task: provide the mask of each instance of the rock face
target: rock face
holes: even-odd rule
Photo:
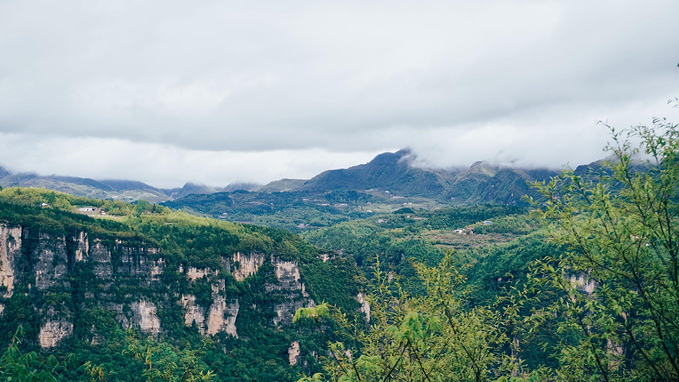
[[[282,261],[274,257],[273,262],[275,269],[275,275],[279,282],[278,287],[289,290],[302,290],[303,286],[300,281],[301,277],[298,265],[294,262]]]
[[[235,324],[239,309],[239,304],[237,299],[234,303],[227,304],[225,299],[222,295],[215,298],[213,303],[210,308],[207,325],[207,334],[214,335],[220,332],[224,332],[234,337],[238,338],[237,330]]]
[[[209,307],[202,306],[197,303],[196,295],[183,295],[180,302],[185,309],[184,318],[184,322],[187,327],[195,324],[201,334],[213,336],[221,332],[237,338],[237,329],[235,324],[239,310],[239,304],[238,300],[228,301],[225,295],[225,280],[218,278],[219,273],[208,268],[204,269],[198,269],[189,267],[186,273],[186,277],[191,283],[205,278],[211,285],[211,296],[212,302]]]
[[[82,261],[89,252],[89,245],[88,234],[82,230],[79,234],[77,241],[77,246],[75,252],[75,260],[78,262]]]
[[[363,313],[365,317],[366,323],[369,323],[371,318],[371,314],[370,305],[366,300],[364,295],[361,291],[356,297],[356,299],[360,305],[359,311]]]
[[[273,255],[236,253],[222,256],[222,267],[218,270],[184,265],[168,265],[160,251],[135,238],[98,237],[94,234],[83,231],[65,234],[0,224],[0,316],[7,307],[6,302],[20,291],[33,302],[32,310],[41,323],[36,341],[44,349],[62,346],[72,340],[73,332],[84,333],[84,340],[92,344],[101,343],[101,336],[94,327],[78,328],[77,313],[107,311],[124,328],[137,328],[143,333],[156,336],[166,333],[165,317],[177,317],[166,313],[180,307],[184,325],[189,326],[195,325],[201,334],[212,336],[223,334],[238,338],[237,318],[241,308],[238,291],[233,285],[266,269],[266,282],[263,286],[269,302],[254,311],[269,315],[274,314],[273,325],[288,325],[299,307],[316,305],[307,292],[297,262],[283,260]],[[289,362],[297,362],[299,354],[299,343],[292,343]]]
[[[232,272],[235,279],[239,281],[243,281],[248,276],[256,274],[259,268],[265,261],[265,256],[262,254],[250,254],[248,255],[238,252],[233,255],[234,270]]]
[[[204,329],[203,329],[205,322],[205,308],[201,306],[196,304],[196,297],[193,295],[182,295],[181,304],[185,308],[184,318],[184,322],[186,326],[191,326],[195,324],[203,334]]]
[[[4,224],[0,224],[0,286],[6,288],[5,297],[11,297],[14,288],[15,268],[14,259],[20,255],[21,245],[21,228],[17,227],[9,227]]]
[[[39,235],[37,253],[38,257],[38,261],[34,269],[36,279],[35,281],[36,287],[40,290],[46,290],[55,286],[65,287],[67,282],[66,278],[67,268],[66,241],[63,236],[52,236],[45,234]]]
[[[212,270],[208,268],[200,269],[202,268],[189,267],[186,273],[187,278],[192,281],[203,278],[204,277],[210,275],[216,275],[218,271],[212,271]]]
[[[96,276],[101,279],[110,279],[113,274],[113,268],[111,262],[111,251],[100,242],[96,242],[90,251],[88,260],[92,261],[94,265],[93,271]]]
[[[143,300],[135,301],[130,304],[133,314],[133,325],[140,328],[143,333],[145,333],[157,335],[161,331],[160,322],[157,316],[157,309],[154,303]]]
[[[299,360],[300,350],[300,346],[299,341],[293,341],[288,349],[289,364],[292,366],[297,364]]]
[[[57,346],[64,339],[70,337],[73,333],[73,324],[65,320],[49,320],[44,323],[40,329],[39,338],[39,343],[42,348],[51,348]]]
[[[117,319],[124,328],[137,327],[143,332],[156,335],[161,332],[161,323],[157,313],[158,308],[154,302],[144,298],[131,299],[132,295],[114,292],[114,287],[137,290],[159,284],[159,277],[165,270],[164,260],[157,255],[157,249],[147,247],[142,243],[133,241],[92,239],[88,233],[83,231],[68,235],[0,224],[0,282],[5,292],[0,294],[0,313],[4,312],[6,300],[11,298],[20,283],[24,288],[22,292],[36,302],[32,305],[33,311],[42,322],[37,340],[41,347],[48,348],[58,346],[71,337],[74,331],[73,314],[69,307],[77,306],[79,310],[102,309],[113,311]],[[49,295],[49,302],[39,303]]]
[[[309,307],[315,306],[315,302],[309,298],[305,285],[301,281],[301,277],[298,265],[296,262],[283,261],[280,259],[272,256],[271,260],[274,267],[275,275],[278,281],[276,284],[267,284],[266,289],[270,292],[277,292],[283,301],[283,302],[274,305],[274,311],[277,315],[273,319],[274,325],[290,324],[295,313],[298,309],[306,306]]]
[[[571,275],[569,280],[572,286],[573,286],[579,290],[591,295],[594,291],[596,287],[596,282],[583,274],[579,274],[577,275]]]

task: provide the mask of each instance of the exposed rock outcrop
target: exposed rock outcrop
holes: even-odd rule
[[[214,271],[209,268],[202,268],[188,267],[186,274],[187,278],[192,281],[203,278],[204,277],[210,275],[216,276],[219,273],[216,271]]]
[[[237,329],[235,325],[239,309],[239,305],[238,300],[229,304],[226,303],[226,299],[220,295],[215,298],[213,303],[210,307],[207,324],[207,334],[214,335],[220,332],[224,332],[234,337],[238,338]]]
[[[117,239],[81,231],[70,235],[40,232],[32,229],[0,224],[0,287],[4,287],[4,293],[0,293],[0,315],[6,308],[6,302],[19,285],[26,283],[30,294],[60,296],[66,300],[48,308],[43,302],[32,307],[42,319],[38,340],[40,346],[46,349],[60,346],[75,333],[73,314],[67,307],[77,306],[78,311],[100,309],[111,312],[122,328],[138,328],[141,332],[155,336],[165,331],[159,313],[178,303],[183,309],[183,322],[187,327],[195,324],[201,334],[214,336],[223,333],[238,338],[236,323],[241,306],[237,296],[229,296],[226,285],[233,280],[220,274],[223,270],[230,271],[237,282],[258,273],[266,261],[271,262],[276,281],[269,281],[263,286],[272,300],[275,316],[272,323],[278,326],[289,324],[297,308],[316,305],[305,289],[297,262],[282,260],[274,255],[236,253],[222,258],[223,269],[204,268],[177,265],[172,271],[183,275],[187,279],[176,285],[202,288],[198,283],[207,281],[211,287],[211,302],[200,302],[195,292],[169,290],[151,296],[149,290],[163,290],[162,279],[169,266],[157,249],[146,245],[138,238]],[[94,326],[86,329],[91,343],[99,343],[101,337]],[[292,344],[290,359],[298,360],[299,345]],[[77,285],[72,285],[73,280],[79,280]]]
[[[89,251],[89,245],[88,234],[82,230],[76,240],[75,259],[78,262],[83,261],[86,256],[88,255]]]
[[[591,295],[594,291],[596,287],[596,282],[583,274],[577,275],[571,275],[569,280],[572,286],[573,286],[579,290],[588,294]]]
[[[46,234],[40,234],[38,237],[37,253],[38,261],[34,266],[35,278],[35,283],[38,290],[44,290],[56,286],[66,286],[67,261],[65,236],[54,236]]]
[[[43,349],[57,347],[63,339],[70,337],[73,333],[73,325],[71,322],[61,319],[55,320],[48,320],[40,327],[39,340],[40,345]]]
[[[234,271],[233,269],[232,273],[235,279],[239,281],[243,281],[248,276],[256,274],[259,268],[265,261],[265,256],[262,254],[243,254],[240,252],[238,252],[233,255]]]
[[[363,313],[365,317],[366,323],[369,323],[371,318],[371,310],[369,302],[366,300],[364,294],[360,291],[356,297],[356,299],[360,305],[359,311]]]
[[[234,337],[238,338],[237,329],[235,324],[239,310],[239,304],[238,300],[228,303],[224,295],[225,285],[225,279],[216,279],[211,284],[212,292],[211,296],[212,302],[206,314],[206,307],[201,306],[197,303],[195,295],[183,295],[180,302],[185,309],[184,318],[184,322],[186,326],[196,325],[201,334],[215,335],[221,332],[226,333]],[[217,276],[219,272],[214,272],[208,269],[198,270],[195,268],[188,268],[187,277],[190,281],[195,281],[209,275]]]
[[[201,334],[204,334],[205,314],[205,308],[201,306],[196,304],[196,297],[193,295],[182,295],[181,304],[185,308],[184,318],[184,322],[186,326],[191,326],[195,324],[198,327]]]
[[[157,335],[161,330],[160,320],[157,316],[157,309],[155,304],[149,301],[143,300],[135,301],[130,304],[130,308],[132,309],[133,315],[131,322],[135,326],[139,327],[142,332],[150,334]]]
[[[288,349],[289,364],[292,366],[297,364],[299,360],[300,350],[300,346],[299,341],[293,341]]]
[[[99,241],[96,240],[89,253],[88,260],[94,264],[93,269],[94,275],[101,279],[110,279],[113,274],[112,258],[110,250]]]
[[[5,297],[10,298],[13,292],[15,277],[15,258],[19,256],[21,249],[21,235],[22,231],[20,227],[9,227],[4,224],[0,224],[0,285],[6,288]]]
[[[300,273],[299,268],[296,262],[282,261],[277,258],[273,258],[273,263],[276,277],[280,283],[271,286],[278,289],[295,290],[302,290],[301,276]]]
[[[307,306],[311,307],[315,306],[315,302],[309,298],[305,285],[301,281],[301,277],[298,264],[296,262],[284,261],[278,258],[272,256],[272,262],[274,266],[274,271],[278,282],[275,284],[266,284],[267,291],[279,291],[284,298],[284,302],[274,305],[274,311],[277,316],[272,319],[275,325],[287,324],[291,323],[295,312],[300,308]]]

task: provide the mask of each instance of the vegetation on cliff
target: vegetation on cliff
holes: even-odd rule
[[[21,247],[12,260],[13,269],[2,269],[13,275],[12,291],[2,286],[0,330],[0,342],[11,345],[5,352],[8,357],[23,351],[18,359],[30,358],[29,371],[44,375],[45,365],[55,361],[48,354],[57,355],[56,372],[49,372],[58,380],[106,380],[145,381],[168,380],[293,380],[304,370],[315,370],[318,366],[313,357],[294,366],[289,362],[288,348],[297,340],[306,352],[322,352],[322,342],[315,337],[301,338],[297,327],[284,322],[292,318],[294,308],[310,301],[329,301],[350,311],[357,311],[360,272],[353,262],[337,254],[322,253],[290,232],[267,228],[206,219],[143,202],[135,204],[79,198],[44,189],[6,188],[0,191],[0,223],[7,227],[17,227],[21,235],[7,240],[21,241]],[[214,329],[205,327],[214,312],[221,312]],[[196,322],[187,322],[188,309],[192,309]],[[235,323],[222,323],[230,310]],[[60,366],[67,358],[76,364],[68,368]],[[21,327],[21,343],[12,335]],[[3,369],[2,373],[15,373],[10,369]]]

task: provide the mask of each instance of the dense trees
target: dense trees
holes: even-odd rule
[[[546,276],[537,284],[554,291],[559,297],[558,304],[551,305],[544,311],[559,318],[560,331],[574,333],[573,341],[560,347],[564,373],[572,378],[592,378],[604,380],[679,380],[679,206],[677,196],[679,188],[679,133],[677,126],[657,119],[652,127],[639,126],[623,132],[613,132],[613,142],[608,148],[614,158],[599,173],[581,177],[569,172],[539,188],[547,200],[541,212],[550,223],[550,231],[555,241],[567,245],[568,251],[541,264],[540,274]],[[634,139],[640,142],[638,147],[633,146]]]
[[[0,356],[0,378],[4,381],[39,382],[58,382],[57,373],[72,364],[65,358],[62,363],[54,356],[41,357],[34,351],[25,352],[20,347],[21,342],[25,334],[22,327],[19,326],[11,339],[10,343],[2,352]]]
[[[351,325],[331,308],[321,311],[309,309],[299,311],[297,319],[332,320],[351,330],[354,347],[344,342],[331,342],[324,373],[306,377],[302,381],[336,380],[343,381],[472,381],[489,380],[628,381],[674,381],[679,379],[679,147],[679,130],[676,125],[657,119],[651,127],[640,126],[621,132],[613,130],[612,143],[606,148],[612,155],[609,161],[587,173],[567,171],[549,182],[536,185],[542,196],[535,204],[537,208],[535,214],[544,224],[542,232],[486,253],[477,252],[474,256],[480,261],[470,268],[448,254],[436,268],[418,266],[418,274],[427,289],[421,296],[410,296],[397,284],[386,282],[378,267],[370,300],[374,308],[370,326]],[[464,275],[467,268],[474,271],[472,283],[466,283]]]
[[[483,381],[493,374],[510,374],[515,365],[502,356],[503,346],[508,345],[508,339],[502,332],[500,314],[484,307],[468,307],[463,286],[466,280],[452,265],[452,257],[449,253],[436,268],[421,266],[419,272],[426,287],[426,293],[418,297],[409,296],[397,281],[391,280],[381,269],[378,261],[375,266],[374,285],[369,298],[371,304],[370,325],[360,322],[351,322],[340,312],[325,305],[300,309],[295,316],[296,320],[310,319],[320,323],[324,319],[332,319],[340,325],[338,331],[348,342],[333,342],[329,344],[329,354],[325,368],[325,377],[332,381],[437,381],[442,380]],[[325,380],[321,373],[309,378],[304,378],[299,381]],[[320,331],[324,330],[323,325],[318,325]],[[351,341],[357,346],[348,346]]]

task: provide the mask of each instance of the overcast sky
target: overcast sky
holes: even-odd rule
[[[336,1],[12,1],[0,0],[0,163],[12,170],[100,178],[136,179],[161,187],[179,186],[188,181],[219,186],[238,181],[266,182],[283,177],[308,178],[323,170],[364,163],[378,153],[411,146],[424,166],[467,166],[479,159],[537,166],[576,165],[602,158],[608,132],[595,122],[602,119],[618,127],[650,122],[655,115],[679,121],[679,110],[667,106],[666,100],[679,96],[679,0],[650,1]]]

